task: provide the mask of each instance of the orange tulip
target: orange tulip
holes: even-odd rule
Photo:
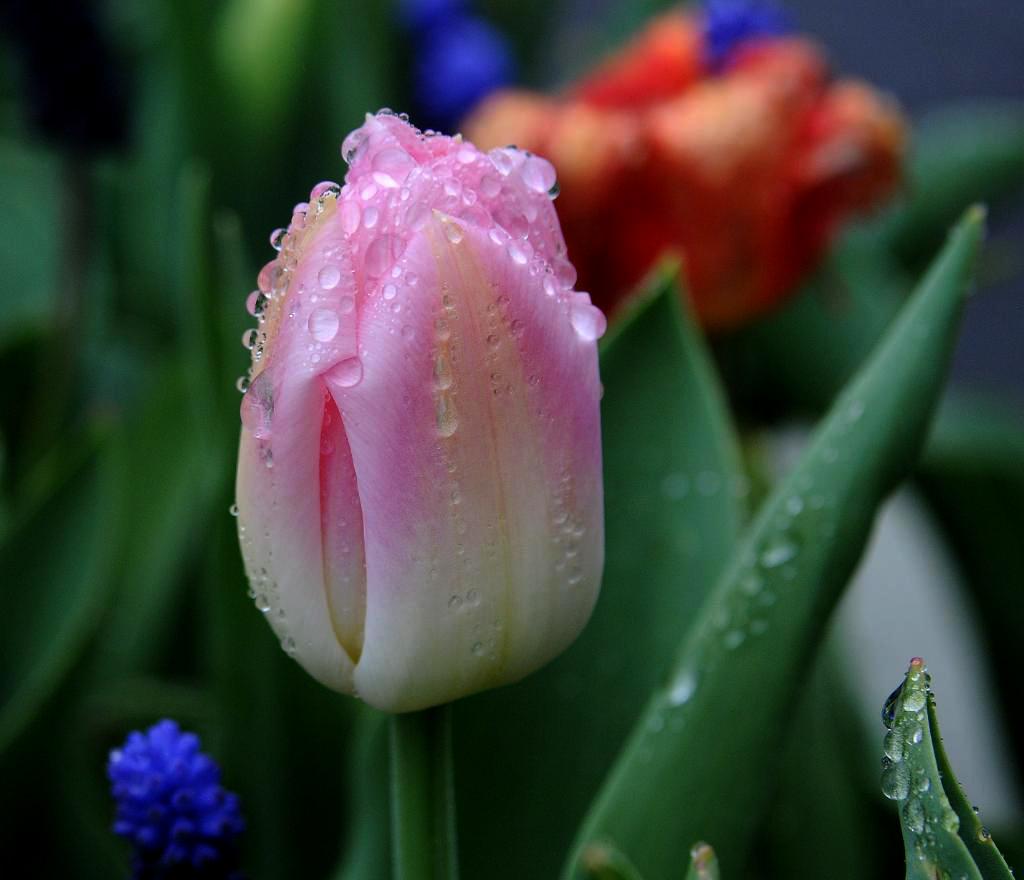
[[[823,53],[808,39],[772,34],[740,40],[722,65],[712,57],[704,19],[675,11],[656,20],[629,45],[559,97],[521,91],[497,92],[465,122],[465,135],[483,147],[512,143],[548,158],[557,167],[561,188],[558,209],[570,256],[579,271],[580,283],[603,309],[614,311],[659,258],[673,253],[682,257],[695,308],[706,327],[722,328],[746,321],[784,299],[820,257],[845,219],[880,204],[897,185],[905,142],[905,122],[891,102],[864,83],[831,80]]]

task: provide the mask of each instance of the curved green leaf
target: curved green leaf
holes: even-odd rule
[[[581,829],[565,877],[578,876],[578,856],[590,841],[609,839],[629,851],[647,880],[668,880],[685,859],[684,840],[715,839],[739,871],[747,853],[765,794],[764,775],[771,771],[794,696],[829,615],[860,556],[882,500],[913,465],[944,378],[957,320],[982,235],[983,211],[975,209],[967,215],[881,345],[836,402],[793,471],[771,494],[687,635],[671,678],[653,695]]]
[[[680,622],[691,621],[735,544],[744,514],[742,468],[726,408],[699,334],[685,314],[674,273],[666,270],[655,280],[649,296],[608,337],[601,354],[607,556],[602,591],[593,617],[577,642],[547,668],[512,687],[459,702],[454,709],[459,802],[487,807],[459,810],[460,848],[466,876],[497,879],[555,875],[582,816],[653,687],[667,676],[677,645]]]
[[[937,877],[953,877],[971,880],[1012,880],[1012,873],[957,782],[944,750],[938,728],[934,697],[929,687],[930,679],[921,658],[914,658],[900,687],[890,696],[883,710],[883,720],[888,728],[884,741],[882,792],[898,804],[907,864],[906,880],[933,880]]]
[[[906,857],[906,880],[929,880],[949,876],[971,880],[983,880],[968,850],[958,835],[959,819],[947,800],[937,765],[926,707],[931,698],[923,660],[914,657],[903,683],[888,699],[883,710],[883,719],[889,729],[885,736],[882,779],[882,794],[898,803]]]
[[[982,825],[979,814],[970,802],[955,775],[945,750],[939,728],[934,697],[929,692],[927,706],[928,726],[940,781],[947,799],[959,819],[959,833],[981,873],[983,880],[1012,880],[1013,873],[995,844],[989,831]]]

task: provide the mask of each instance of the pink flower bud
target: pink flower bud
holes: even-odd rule
[[[284,646],[318,681],[388,711],[415,710],[519,679],[561,653],[583,629],[596,599],[604,559],[597,342],[605,319],[586,294],[572,291],[575,277],[549,195],[555,173],[547,161],[507,147],[484,154],[462,139],[422,133],[384,110],[346,138],[342,152],[350,166],[344,186],[319,183],[272,243],[280,254],[259,273],[259,293],[248,303],[260,323],[245,340],[254,357],[243,400],[237,490],[240,541],[254,597]]]

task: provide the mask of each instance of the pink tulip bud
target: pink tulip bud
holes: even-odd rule
[[[572,291],[575,278],[549,194],[556,182],[549,162],[509,147],[483,153],[461,138],[419,133],[401,117],[382,111],[346,138],[342,153],[350,166],[344,185],[320,183],[271,241],[280,254],[262,270],[249,306],[260,324],[244,338],[254,357],[244,388],[237,488],[240,539],[253,596],[287,651],[322,683],[388,711],[412,711],[520,679],[566,649],[585,625],[597,596],[604,557],[597,344],[605,319],[586,294]]]

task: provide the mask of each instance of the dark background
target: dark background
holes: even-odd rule
[[[1024,4],[1019,0],[863,0],[850,4],[824,3],[813,0],[791,0],[786,5],[795,12],[801,25],[825,44],[840,72],[861,76],[893,93],[915,119],[959,99],[988,98],[1024,99]],[[954,364],[956,380],[979,388],[992,387],[1011,392],[1024,404],[1024,283],[1019,279],[991,284],[968,305]],[[1024,258],[1024,210],[995,212],[991,229],[992,241],[1007,245],[1018,261]]]

